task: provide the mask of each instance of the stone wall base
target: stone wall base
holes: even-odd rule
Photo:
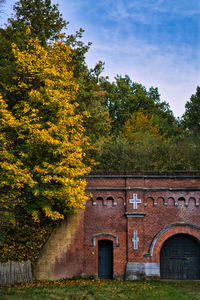
[[[160,263],[135,263],[129,262],[128,264],[127,262],[125,278],[127,280],[134,280],[150,278],[160,278]]]

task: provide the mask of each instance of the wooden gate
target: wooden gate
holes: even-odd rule
[[[161,250],[160,257],[160,264],[161,278],[165,279],[188,280],[193,280],[200,279],[200,246],[198,242],[192,237],[188,235],[182,234],[177,234],[168,239],[163,245]]]
[[[108,240],[100,240],[98,243],[98,278],[107,279],[112,279],[113,277],[113,242]]]

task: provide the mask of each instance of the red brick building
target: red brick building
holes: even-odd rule
[[[132,280],[147,277],[153,277],[171,279],[200,279],[200,210],[199,206],[200,198],[200,173],[174,173],[170,174],[96,175],[92,175],[87,178],[88,184],[86,192],[91,195],[91,200],[87,201],[85,211],[80,213],[80,217],[68,246],[63,246],[62,250],[51,262],[50,270],[51,278],[58,278],[76,276],[86,276],[93,275],[99,278],[115,278]]]

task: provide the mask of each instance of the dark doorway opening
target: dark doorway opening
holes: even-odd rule
[[[194,238],[189,235],[183,234],[178,234],[171,237],[163,244],[160,255],[160,264],[161,278],[164,279],[187,280],[195,280],[200,279],[200,245],[198,241]]]
[[[98,243],[98,278],[103,279],[112,279],[113,277],[113,242],[108,240],[100,240]]]

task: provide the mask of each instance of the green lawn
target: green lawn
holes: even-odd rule
[[[156,300],[185,300],[200,299],[200,282],[198,281],[154,281],[137,281],[131,282],[115,281],[85,280],[63,280],[63,281],[39,283],[30,284],[25,286],[16,285],[15,287],[4,287],[0,289],[0,300],[20,300],[24,299],[29,300],[40,300],[51,299],[60,300],[64,299],[68,300],[101,300],[124,299],[145,300],[149,299]]]

